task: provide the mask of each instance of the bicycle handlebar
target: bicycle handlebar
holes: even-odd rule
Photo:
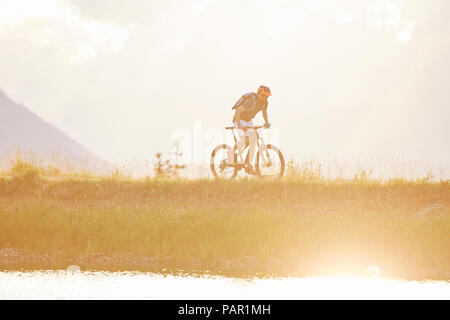
[[[242,127],[239,129],[243,128],[241,129],[260,129],[265,128],[264,124],[263,126],[246,127]],[[237,129],[239,128],[237,128],[233,126],[234,127],[227,127],[224,129],[230,130]]]

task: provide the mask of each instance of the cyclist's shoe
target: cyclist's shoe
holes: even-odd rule
[[[245,172],[250,175],[255,175],[257,174],[255,170],[252,165],[247,165],[245,169]]]

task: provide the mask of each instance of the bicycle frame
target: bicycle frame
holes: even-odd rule
[[[259,130],[260,130],[266,127],[263,126],[258,126],[254,127],[245,127],[243,128],[247,130],[250,129],[255,130],[256,134],[256,140],[257,138],[256,145],[257,149],[261,151],[266,151],[265,144],[264,140],[260,134]],[[234,127],[228,127],[225,129],[229,129],[232,130],[233,136],[235,143],[235,145],[237,145],[239,136],[236,132],[236,128]],[[242,150],[237,150],[240,163],[244,163],[243,155],[243,151],[247,148],[248,145],[247,142]],[[266,160],[266,158],[269,158],[268,154],[263,154],[268,152],[261,152],[261,154],[264,160]],[[242,168],[247,164],[242,165],[238,165],[234,164],[231,166],[238,166]],[[244,136],[243,139],[247,139],[247,136]]]

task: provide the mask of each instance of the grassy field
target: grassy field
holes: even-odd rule
[[[369,179],[362,174],[349,181],[306,178],[293,175],[281,181],[241,180],[230,182],[208,180],[156,179],[130,179],[115,175],[100,177],[78,175],[42,174],[45,170],[19,163],[0,179],[0,269],[65,269],[71,263],[90,270],[133,270],[174,273],[205,273],[235,276],[305,276],[343,274],[364,274],[370,265],[378,265],[383,276],[408,279],[450,279],[450,185],[447,181],[431,182],[426,179],[411,181],[400,179],[383,182]]]

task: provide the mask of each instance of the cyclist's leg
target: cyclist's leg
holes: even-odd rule
[[[256,151],[257,139],[257,135],[255,130],[253,129],[247,129],[245,133],[245,136],[249,138],[249,149],[248,153],[249,163],[251,165],[253,165]],[[254,127],[253,121],[249,121],[245,123],[247,127]]]
[[[245,144],[245,135],[246,137],[245,131],[241,129],[237,129],[237,120],[234,124],[237,131],[240,139],[237,143],[237,148],[238,154],[237,163],[239,164],[243,164],[244,162],[243,156],[242,154]],[[245,127],[248,126],[248,122],[241,120],[240,119],[240,124]]]
[[[249,138],[249,164],[253,165],[254,164],[255,152],[256,152],[257,138],[256,131],[253,129],[249,129],[251,130],[247,130],[246,134]]]

